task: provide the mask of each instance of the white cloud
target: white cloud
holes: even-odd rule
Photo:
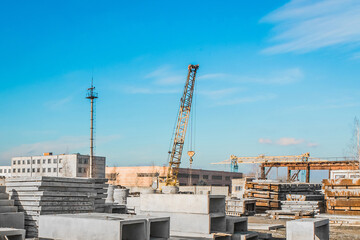
[[[261,144],[273,144],[281,146],[301,145],[304,144],[308,147],[317,147],[318,145],[318,143],[310,142],[303,140],[305,139],[300,139],[289,137],[283,137],[276,140],[274,140],[267,138],[259,138],[258,142]]]
[[[291,138],[283,137],[276,141],[277,146],[278,145],[285,146],[294,145],[298,145],[304,143],[304,140],[302,139]]]
[[[263,52],[271,54],[291,52],[307,52],[326,47],[334,46],[355,45],[360,43],[360,28],[358,27],[360,20],[360,1],[356,0],[293,0],[264,17],[261,22],[275,23],[274,34],[272,38],[273,45],[263,50]]]
[[[89,145],[89,136],[65,136],[54,140],[32,143],[19,145],[12,148],[4,152],[0,153],[0,159],[2,162],[9,161],[13,157],[19,156],[23,156],[40,155],[45,152],[64,153],[72,153],[87,149]],[[118,135],[111,135],[109,136],[102,136],[98,137],[96,141],[98,145],[106,143],[115,140],[121,137]]]
[[[201,94],[213,99],[216,99],[226,97],[233,94],[238,92],[240,90],[237,88],[224,88],[226,89],[209,90],[205,90],[199,91],[199,94]]]
[[[218,106],[233,105],[241,104],[246,103],[251,103],[261,101],[267,101],[275,99],[277,96],[274,94],[266,94],[264,95],[260,95],[245,97],[234,98],[232,99],[220,102],[217,103]]]
[[[182,76],[179,72],[172,70],[170,66],[166,65],[158,68],[152,72],[151,72],[144,77],[147,79],[152,79],[154,84],[161,85],[174,85],[182,83],[184,83],[186,79],[186,75]]]
[[[133,94],[168,94],[179,93],[180,91],[180,89],[162,89],[151,87],[126,87],[125,90],[126,93]]]
[[[274,142],[270,139],[264,138],[260,138],[258,141],[259,143],[264,144],[271,144]]]
[[[72,96],[67,96],[67,97],[60,99],[52,101],[49,101],[45,103],[45,106],[53,110],[59,110],[57,109],[71,102],[73,98]]]

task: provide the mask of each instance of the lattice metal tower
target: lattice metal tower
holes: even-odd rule
[[[91,86],[88,90],[86,97],[88,99],[90,99],[91,105],[90,125],[90,162],[89,173],[89,177],[92,178],[94,177],[94,171],[93,173],[94,167],[94,161],[93,157],[94,153],[94,100],[98,98],[98,94],[95,92],[95,88],[93,85],[93,80],[92,78],[91,85]]]

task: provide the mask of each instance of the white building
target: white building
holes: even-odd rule
[[[331,173],[330,179],[349,178],[360,178],[360,170],[332,170]]]
[[[10,177],[11,177],[11,166],[0,166],[0,176],[7,177],[5,178]]]
[[[47,176],[70,177],[89,177],[89,159],[90,159],[89,155],[73,154],[52,155],[52,153],[44,153],[43,156],[15,157],[11,158],[11,173],[12,177],[35,176]],[[94,178],[105,178],[105,168],[106,158],[104,157],[94,156]]]

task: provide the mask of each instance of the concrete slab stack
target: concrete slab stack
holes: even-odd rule
[[[253,216],[256,212],[256,200],[250,199],[239,199],[227,198],[226,201],[226,215],[237,216]]]
[[[245,185],[245,198],[250,198],[256,200],[256,212],[264,212],[268,210],[279,210],[281,207],[281,201],[285,201],[288,194],[303,195],[321,195],[321,184],[303,183],[284,183],[269,181],[262,181],[260,180],[258,181],[247,182]]]
[[[327,213],[333,214],[348,215],[360,215],[360,178],[349,179],[344,178],[340,179],[323,179],[323,189],[325,194],[326,208]]]
[[[27,237],[37,237],[38,233],[38,224],[39,216],[42,215],[66,213],[83,213],[95,211],[96,207],[101,203],[96,200],[106,198],[106,195],[101,190],[104,180],[81,178],[39,177],[24,177],[20,178],[8,178],[6,182],[7,191],[19,210],[25,214],[25,228],[27,232]]]
[[[204,195],[182,194],[141,194],[140,199],[140,210],[141,214],[156,216],[169,216],[171,220],[170,232],[172,236],[182,236],[191,234],[209,236],[209,234],[218,233],[226,233],[225,201],[225,196],[217,195]]]
[[[107,190],[108,188],[107,179],[92,179],[94,182],[94,187],[97,195],[96,196],[94,199],[94,204],[95,212],[105,213],[105,204],[107,197]]]
[[[169,239],[169,232],[170,218],[160,218],[145,216],[139,216],[116,214],[92,213],[87,214],[74,214],[52,215],[44,215],[40,216],[39,227],[39,237],[44,238],[68,240],[96,240],[100,239],[113,240],[130,240],[134,239],[139,240],[148,240],[152,239],[165,240]]]
[[[319,214],[324,212],[324,206],[323,201],[281,201],[281,208],[282,210],[295,211],[313,211],[314,213],[315,214]]]

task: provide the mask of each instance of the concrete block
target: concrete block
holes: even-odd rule
[[[15,206],[0,206],[0,213],[15,212],[17,212],[18,208]]]
[[[245,232],[241,233],[237,233],[233,234],[231,239],[234,240],[258,240],[258,233],[256,232]]]
[[[140,194],[140,210],[150,212],[162,212],[183,213],[198,214],[221,213],[225,213],[225,196],[217,195],[201,195],[179,194]]]
[[[170,217],[171,224],[170,225],[170,232],[177,232],[192,233],[207,234],[219,232],[226,232],[226,219],[225,215],[221,214],[201,214],[179,213],[170,213],[148,212],[141,212],[141,214],[146,215],[162,217]]]
[[[248,219],[245,217],[226,216],[226,232],[233,234],[243,232],[247,232],[248,230]]]
[[[0,206],[14,206],[14,200],[0,200]]]
[[[24,240],[25,238],[25,233],[26,233],[24,229],[6,228],[0,228],[0,237],[7,237],[8,240]]]
[[[212,239],[217,240],[231,240],[231,234],[218,233],[208,234],[191,233],[177,232],[173,232],[172,231],[170,240],[208,240]]]
[[[286,224],[286,239],[289,240],[305,239],[312,240],[329,240],[329,219],[311,218],[302,218],[304,219],[300,219],[292,221],[288,221]]]
[[[5,193],[6,191],[6,187],[4,186],[0,186],[0,193]]]
[[[9,228],[24,229],[24,213],[22,212],[12,212],[10,213],[0,213],[0,228]]]
[[[285,226],[281,224],[272,224],[256,223],[248,223],[248,229],[251,230],[263,230],[267,231],[272,230],[276,230],[282,228],[286,227]]]
[[[3,199],[8,200],[9,199],[9,195],[6,193],[1,192],[0,195],[0,199]]]
[[[54,238],[72,240],[96,240],[100,239],[113,240],[130,240],[134,239],[139,240],[148,240],[146,230],[147,224],[145,219],[127,219],[121,218],[115,214],[105,214],[90,213],[88,214],[73,214],[51,215],[41,215],[39,221],[39,238]]]

